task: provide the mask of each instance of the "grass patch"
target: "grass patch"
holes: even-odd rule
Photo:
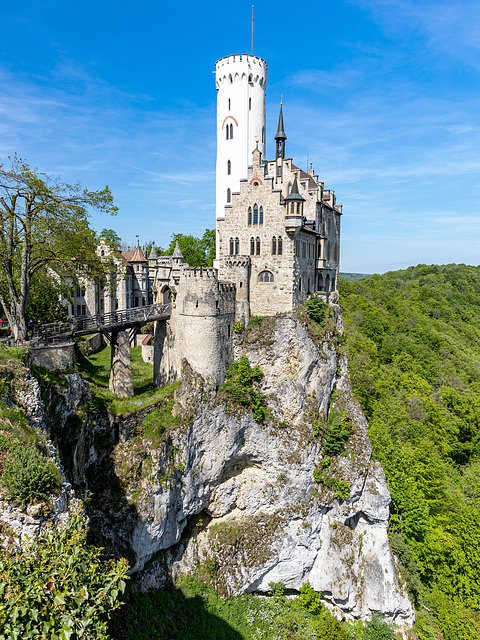
[[[77,352],[78,367],[82,375],[89,383],[95,405],[108,408],[112,413],[125,416],[154,404],[161,400],[171,393],[178,383],[160,388],[153,386],[153,365],[143,361],[140,346],[131,348],[130,353],[132,380],[134,392],[134,398],[119,399],[109,389],[109,384],[111,365],[111,348],[108,346],[87,357]]]

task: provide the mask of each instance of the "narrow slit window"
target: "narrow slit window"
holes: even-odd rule
[[[230,124],[230,139],[233,139],[233,124]]]
[[[227,203],[230,203],[231,201],[231,191],[229,187],[227,190]]]
[[[249,110],[251,110],[252,100],[253,99],[249,98]]]
[[[256,255],[260,255],[261,247],[261,242],[259,237],[257,237],[256,240]]]
[[[234,253],[234,243],[233,238],[230,238],[230,255],[233,255]]]
[[[272,255],[276,255],[277,251],[277,244],[276,239],[274,236],[272,239]]]
[[[283,243],[281,235],[279,238],[278,236],[277,253],[278,255],[282,255],[283,249]]]
[[[248,225],[250,226],[252,223],[252,209],[250,206],[248,209]]]
[[[264,207],[260,206],[259,213],[259,224],[263,224],[263,208]]]
[[[237,236],[235,239],[235,255],[238,255],[240,253],[239,248],[239,239]]]
[[[250,242],[250,254],[253,255],[255,254],[255,241],[253,237],[251,237]]]
[[[227,175],[231,175],[231,162],[229,159],[227,162]]]
[[[226,140],[230,139],[229,138],[229,126],[227,123],[226,128]]]
[[[254,204],[253,213],[253,224],[256,225],[258,224],[258,205],[256,204]]]

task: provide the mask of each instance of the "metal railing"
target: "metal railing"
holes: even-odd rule
[[[47,339],[52,337],[61,335],[70,336],[85,335],[103,330],[104,331],[119,329],[123,326],[131,326],[145,323],[169,317],[171,313],[171,304],[154,304],[151,305],[95,315],[78,317],[68,321],[64,322],[51,323],[42,325],[34,333],[40,338]]]

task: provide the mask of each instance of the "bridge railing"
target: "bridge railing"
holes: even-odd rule
[[[171,312],[171,304],[156,304],[151,305],[95,315],[78,317],[65,322],[50,323],[42,325],[35,333],[40,336],[47,338],[59,335],[74,335],[77,333],[85,333],[98,331],[104,329],[120,327],[124,325],[149,322],[161,317],[169,316]]]

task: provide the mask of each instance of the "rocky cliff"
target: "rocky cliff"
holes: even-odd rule
[[[69,386],[49,391],[50,422],[62,450],[62,459],[74,486],[92,493],[88,509],[95,538],[130,559],[139,589],[157,588],[179,575],[195,571],[224,594],[268,591],[270,582],[283,582],[286,589],[297,590],[306,581],[323,594],[324,601],[347,617],[369,617],[372,611],[381,611],[400,624],[412,622],[413,612],[389,546],[387,535],[390,496],[380,464],[372,460],[365,417],[351,392],[346,361],[341,348],[341,321],[337,307],[333,307],[335,319],[330,328],[312,333],[305,318],[289,315],[267,319],[235,338],[235,358],[245,356],[264,373],[259,388],[266,398],[268,413],[263,423],[255,421],[251,410],[236,406],[229,397],[185,366],[181,384],[174,391],[169,387],[159,405],[122,420],[88,406],[88,389],[78,376],[69,376]],[[324,436],[333,417],[342,422],[347,438],[342,453],[326,455]]]

